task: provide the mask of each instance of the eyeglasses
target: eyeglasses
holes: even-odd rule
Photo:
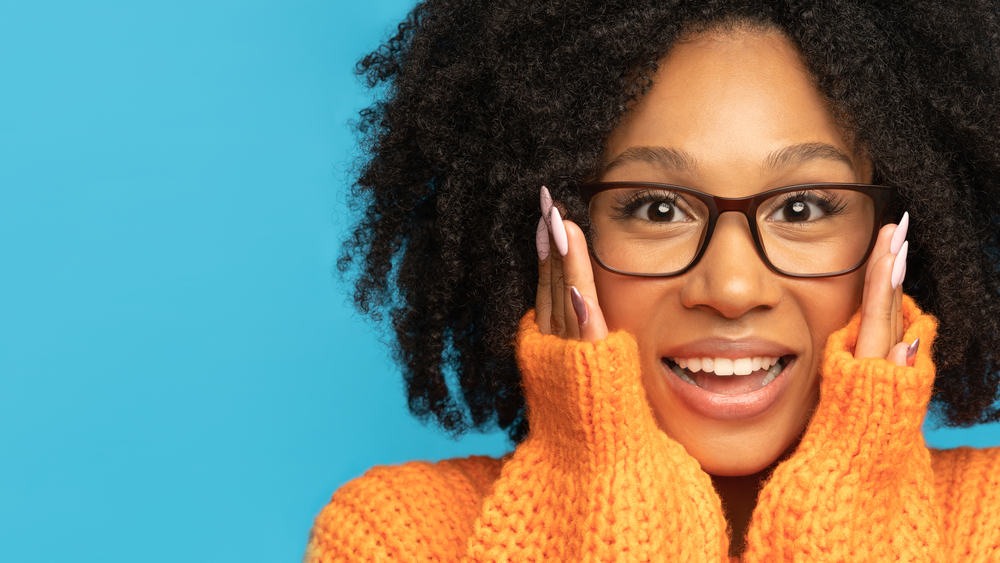
[[[603,182],[580,185],[580,191],[589,208],[588,242],[595,260],[605,269],[622,274],[646,277],[668,277],[682,274],[696,265],[706,251],[720,214],[727,212],[738,212],[745,215],[758,255],[770,269],[782,275],[804,278],[838,276],[857,270],[869,258],[892,190],[887,186],[843,183],[804,184],[777,188],[743,198],[724,198],[681,186],[643,182]]]

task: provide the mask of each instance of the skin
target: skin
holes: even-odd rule
[[[862,306],[862,323],[855,357],[881,357],[905,366],[907,345],[902,339],[901,289],[892,289],[890,280],[896,255],[889,251],[895,224],[882,227],[869,263],[852,274],[827,278],[792,278],[772,272],[758,257],[746,222],[740,213],[722,214],[706,253],[695,268],[672,278],[641,278],[616,274],[599,267],[588,254],[585,236],[575,223],[549,217],[549,230],[565,228],[568,252],[563,256],[557,249],[556,238],[549,238],[551,252],[540,262],[536,314],[542,332],[590,341],[604,338],[610,330],[628,330],[639,343],[643,381],[649,402],[662,430],[682,444],[715,480],[736,538],[742,538],[760,486],[779,459],[794,449],[818,401],[820,363],[826,339]],[[631,147],[665,147],[689,153],[697,165],[689,171],[642,161],[627,161],[602,171],[599,181],[648,181],[683,185],[723,197],[743,197],[777,187],[810,182],[872,182],[872,167],[865,154],[856,150],[835,123],[792,43],[779,33],[738,31],[697,35],[677,44],[661,62],[651,90],[636,104],[606,141],[605,166]],[[787,390],[770,409],[751,419],[729,421],[709,419],[687,408],[666,384],[661,359],[672,347],[707,337],[741,338],[762,337],[792,348],[796,356]],[[849,157],[849,162],[827,157],[800,159],[775,168],[765,165],[768,155],[789,145],[818,142],[832,145]],[[570,288],[576,287],[587,306],[587,321],[582,327],[571,303]]]

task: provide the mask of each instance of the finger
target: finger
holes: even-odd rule
[[[906,253],[904,249],[904,244],[908,247],[906,240],[909,224],[909,217],[908,212],[904,212],[899,223],[894,230],[890,241],[889,252],[893,254],[903,254],[902,258],[900,258],[902,270],[898,282],[894,279],[892,280],[896,288],[893,294],[893,304],[892,321],[893,325],[891,333],[893,343],[899,342],[903,338],[904,326],[902,311],[902,280],[905,276],[906,262]],[[894,263],[895,268],[898,263]]]
[[[895,256],[891,276],[891,285],[893,288],[893,309],[892,318],[895,324],[894,326],[895,330],[891,333],[892,337],[892,343],[894,344],[902,339],[902,310],[901,306],[902,290],[902,284],[905,273],[908,254],[908,241],[904,241],[899,251]]]
[[[868,261],[866,268],[865,280],[866,290],[871,278],[873,268],[879,259],[890,252],[893,235],[895,234],[897,225],[891,224],[886,224],[879,230],[874,247]]]
[[[893,291],[893,311],[892,315],[894,322],[894,329],[892,333],[892,342],[898,342],[902,340],[904,333],[904,320],[902,310],[902,293],[903,295],[902,283]],[[905,261],[904,259],[903,274],[905,280]]]
[[[861,347],[862,351],[866,351],[864,335],[872,328],[870,324],[866,327],[864,321],[865,312],[871,304],[869,296],[873,295],[873,279],[877,264],[883,263],[885,257],[889,252],[892,237],[895,231],[896,225],[887,224],[880,229],[871,254],[866,265],[866,269],[861,306],[863,318],[859,333],[858,343]],[[856,345],[855,353],[858,358],[858,349]]]
[[[905,237],[908,225],[908,214],[904,213],[899,225],[887,224],[881,228],[866,268],[866,275],[862,303],[862,318],[855,353],[855,358],[874,357],[886,357],[891,346],[900,340],[902,331],[901,308],[901,292],[897,303],[896,294],[900,283],[893,283],[899,274],[899,263],[905,265]],[[897,259],[897,252],[904,254],[901,263]]]
[[[558,208],[553,206],[550,213],[549,222],[549,231],[552,251],[549,256],[551,272],[551,284],[550,293],[552,302],[551,323],[552,333],[561,336],[569,336],[569,329],[576,329],[572,324],[568,328],[566,322],[566,303],[568,288],[564,283],[563,266],[564,250],[566,250],[566,241],[565,228]]]
[[[538,280],[535,303],[536,315],[536,323],[543,334],[551,334],[552,297],[551,292],[551,270],[549,257],[551,252],[551,244],[547,224],[544,219],[540,217],[536,231],[536,250],[538,254]]]
[[[859,330],[859,335],[855,350],[855,357],[864,357],[858,353],[869,353],[871,348],[866,344],[873,327],[871,325],[873,321],[865,322],[865,315],[871,320],[874,290],[874,278],[877,265],[882,264],[884,269],[885,256],[889,251],[892,236],[896,226],[892,224],[886,224],[879,231],[872,252],[867,262],[861,307],[862,311],[862,321]]]
[[[892,269],[895,256],[886,252],[871,264],[870,277],[865,286],[862,303],[861,322],[855,352],[855,358],[886,357],[892,344],[890,330],[891,331],[893,291],[891,284]]]
[[[892,347],[886,359],[898,366],[905,367],[909,365],[908,351],[910,347],[909,343],[899,342]]]
[[[889,332],[888,330],[890,347],[898,343],[901,337],[897,333],[901,325],[899,317],[902,311],[897,307],[896,294],[900,292],[900,288],[896,287],[891,291],[891,298],[889,316]],[[897,261],[895,257],[893,264],[894,268]],[[890,276],[890,285],[892,285],[892,276]]]
[[[905,211],[898,224],[894,224],[890,223],[882,226],[879,231],[866,270],[866,281],[871,270],[876,260],[887,253],[897,254],[906,238],[908,230],[909,222],[909,215]]]
[[[568,242],[568,252],[563,261],[563,271],[568,292],[567,299],[573,304],[572,311],[567,311],[567,324],[577,326],[579,338],[586,341],[601,340],[607,336],[607,326],[597,298],[596,288],[585,236],[580,227],[570,221],[564,221]]]

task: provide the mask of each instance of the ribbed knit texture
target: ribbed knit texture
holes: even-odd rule
[[[337,491],[315,521],[304,559],[309,563],[335,561],[652,561],[727,562],[729,539],[721,501],[708,476],[682,446],[661,431],[644,396],[636,340],[621,330],[594,344],[541,335],[530,312],[521,321],[517,349],[531,432],[513,452],[499,459],[484,456],[374,468]],[[921,346],[914,367],[898,367],[882,359],[853,359],[860,316],[830,337],[824,354],[819,404],[796,450],[777,466],[761,491],[748,530],[742,561],[1000,561],[1000,448],[935,451],[926,447],[920,430],[935,378],[931,352],[937,322],[904,296],[905,342],[921,337]]]

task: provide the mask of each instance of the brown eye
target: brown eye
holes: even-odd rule
[[[670,221],[674,214],[674,209],[672,205],[666,202],[658,202],[650,205],[648,208],[647,215],[649,220],[656,221]]]
[[[797,221],[805,221],[809,219],[811,215],[809,206],[804,200],[789,200],[780,210],[783,215],[782,220],[794,222]]]
[[[688,215],[674,204],[674,202],[667,200],[655,200],[643,204],[636,209],[634,213],[636,217],[647,221],[656,222],[676,222],[689,220]]]
[[[840,212],[843,204],[828,195],[813,190],[786,195],[782,200],[776,202],[768,218],[769,221],[788,223],[800,223],[817,221]]]

